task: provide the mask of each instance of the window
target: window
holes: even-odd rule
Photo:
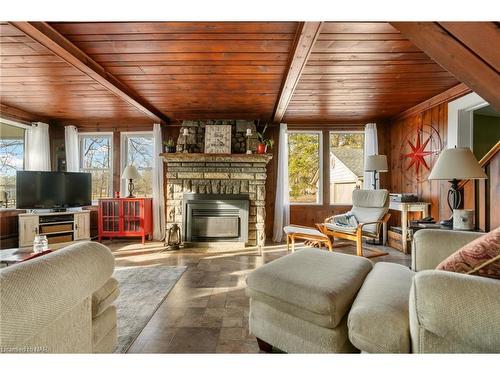
[[[92,173],[92,199],[94,202],[101,198],[112,196],[112,135],[100,133],[99,134],[79,133],[80,145],[80,171],[85,172]]]
[[[13,123],[2,120],[0,123],[0,208],[16,208],[16,170],[24,170],[25,127],[14,125]]]
[[[140,133],[130,132],[132,133],[122,133],[122,171],[128,165],[134,165],[143,178],[134,181],[134,195],[140,197],[152,197],[152,177],[153,155],[153,137],[152,132]],[[126,192],[126,182],[122,180],[122,192]]]
[[[288,162],[289,174],[290,202],[296,204],[322,204],[322,179],[321,156],[322,132],[288,132],[288,144],[289,158]]]
[[[354,189],[362,187],[364,171],[364,133],[360,132],[352,132],[348,133],[340,132],[330,132],[329,136],[330,154],[330,204],[352,204],[352,193]]]

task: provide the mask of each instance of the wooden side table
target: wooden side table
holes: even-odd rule
[[[34,253],[32,248],[14,248],[10,249],[0,250],[0,264],[7,266],[19,263],[45,255],[52,252],[54,250],[48,250],[38,253]]]
[[[399,211],[401,212],[402,245],[402,249],[405,254],[407,253],[407,241],[409,233],[408,228],[408,212],[421,212],[422,219],[428,216],[430,203],[424,202],[395,202],[391,201],[390,204],[389,209]]]

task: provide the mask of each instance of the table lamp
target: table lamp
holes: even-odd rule
[[[128,198],[134,198],[133,192],[134,188],[133,180],[141,178],[141,176],[134,165],[128,165],[124,170],[122,174],[121,178],[129,181],[128,184],[128,191],[129,193]]]
[[[376,183],[378,179],[377,176],[377,172],[387,172],[388,170],[387,158],[386,155],[369,155],[366,159],[365,166],[364,170],[368,172],[373,172],[373,189],[376,189]]]
[[[464,147],[456,148],[443,149],[440,154],[428,178],[430,180],[448,180],[451,185],[447,195],[447,203],[452,212],[451,218],[440,222],[441,225],[453,227],[453,210],[458,209],[462,201],[461,193],[458,187],[459,180],[476,179],[487,179],[486,175],[473,154],[470,148]]]

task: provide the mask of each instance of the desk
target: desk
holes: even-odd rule
[[[428,215],[430,203],[422,202],[395,202],[391,201],[390,204],[389,209],[399,211],[401,212],[401,218],[402,240],[402,248],[404,253],[407,254],[408,225],[408,212],[421,212],[422,218],[427,217]]]

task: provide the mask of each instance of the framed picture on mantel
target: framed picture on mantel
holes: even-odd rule
[[[231,154],[231,125],[206,125],[205,130],[205,153]]]

